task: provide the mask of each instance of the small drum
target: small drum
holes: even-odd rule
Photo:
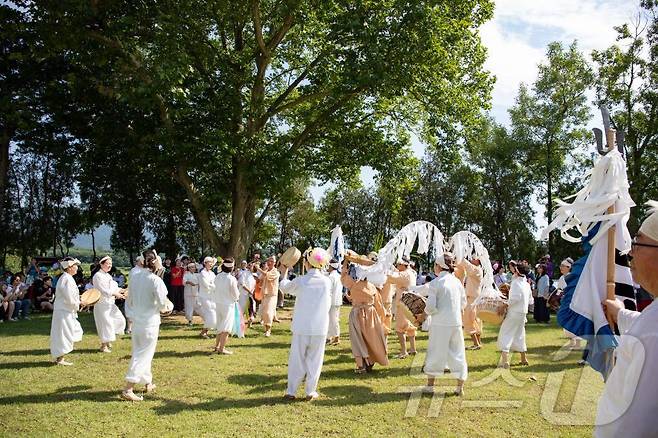
[[[173,312],[174,306],[172,302],[168,299],[166,298],[165,304],[163,306],[160,310],[161,317],[162,316],[168,316]]]
[[[294,266],[298,262],[301,257],[301,252],[297,248],[293,246],[286,250],[279,260],[281,264],[290,267]]]
[[[400,300],[403,305],[403,309],[405,314],[410,321],[415,321],[417,325],[422,324],[422,320],[419,320],[418,316],[424,315],[425,311],[426,303],[426,298],[412,292],[403,292],[401,296]]]
[[[353,253],[351,254],[349,253],[345,255],[344,259],[351,263],[360,264],[358,265],[367,266],[371,266],[375,264],[375,261],[372,260],[365,256],[360,255]]]
[[[505,312],[504,301],[498,297],[485,297],[479,299],[476,305],[477,311],[477,315],[482,321],[494,324],[501,324],[505,317]]]
[[[98,302],[101,296],[100,290],[93,288],[84,292],[80,297],[80,304],[84,306],[91,306]]]

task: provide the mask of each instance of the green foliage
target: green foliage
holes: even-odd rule
[[[514,106],[509,110],[514,140],[524,144],[523,153],[527,166],[534,178],[536,194],[546,204],[546,218],[552,218],[554,196],[567,195],[554,192],[557,185],[568,176],[567,165],[572,159],[578,148],[586,143],[588,136],[584,126],[591,116],[586,94],[593,83],[593,72],[577,46],[576,42],[565,48],[560,43],[554,42],[547,47],[547,62],[539,65],[537,78],[530,89],[522,83]],[[548,243],[550,254],[555,237],[553,232]]]
[[[188,201],[189,212],[174,223],[181,223],[193,214],[216,253],[245,254],[268,206],[284,197],[291,179],[300,177],[339,182],[351,179],[364,164],[385,172],[398,158],[408,156],[408,138],[402,126],[421,123],[435,132],[457,132],[471,128],[488,102],[492,79],[483,69],[485,51],[480,42],[477,28],[491,17],[493,6],[488,0],[442,3],[433,1],[341,2],[298,1],[294,2],[241,1],[87,2],[70,0],[62,2],[15,2],[25,9],[25,25],[34,39],[29,43],[36,56],[59,67],[43,69],[52,79],[48,88],[55,98],[46,103],[54,121],[64,126],[85,159],[83,182],[95,179],[94,171],[105,177],[105,190],[130,195],[125,201],[145,211],[163,205],[122,186],[125,179],[152,192],[175,181]],[[91,156],[100,161],[115,151],[122,171],[114,176],[89,162]],[[138,240],[120,235],[116,241],[129,250]],[[159,189],[161,196],[176,198],[176,194]],[[173,251],[176,242],[170,239],[164,244]],[[111,211],[122,212],[114,202]]]
[[[596,84],[597,98],[610,109],[615,129],[623,131],[625,135],[627,167],[630,185],[630,195],[639,207],[649,200],[658,198],[658,184],[654,176],[658,170],[658,149],[656,141],[658,134],[658,119],[656,115],[658,108],[658,68],[655,63],[658,58],[658,22],[655,2],[644,2],[648,18],[640,14],[636,22],[616,27],[618,43],[602,51],[593,51],[592,56],[596,65]],[[630,232],[636,232],[641,222],[642,214],[631,215],[629,226]]]

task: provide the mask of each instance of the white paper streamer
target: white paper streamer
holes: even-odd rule
[[[626,169],[626,164],[620,152],[615,149],[599,159],[593,168],[583,178],[586,182],[585,186],[575,195],[572,203],[556,200],[558,207],[553,216],[553,221],[542,231],[542,239],[547,239],[551,230],[560,229],[562,238],[570,242],[579,243],[597,223],[601,224],[597,233],[591,240],[592,245],[600,238],[605,235],[608,229],[618,223],[626,223],[630,214],[630,208],[636,206],[629,194],[629,187]],[[622,252],[628,252],[630,248],[630,236],[625,236],[624,241],[616,244]],[[613,205],[615,206],[615,214],[607,214],[607,209]],[[570,235],[570,230],[575,230],[580,236]]]

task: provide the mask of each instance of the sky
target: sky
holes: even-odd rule
[[[612,27],[633,21],[640,10],[638,0],[497,0],[493,19],[480,28],[483,43],[488,49],[488,59],[484,67],[497,78],[492,95],[491,114],[499,123],[508,124],[509,120],[507,110],[512,106],[520,84],[532,84],[536,77],[538,64],[544,60],[546,47],[551,41],[560,41],[567,46],[576,39],[582,52],[588,56],[595,49],[604,49],[615,43],[616,33]],[[373,185],[374,171],[365,167],[360,174],[365,185]],[[539,230],[546,224],[542,207],[534,202],[537,212],[535,219]],[[311,187],[312,197],[318,202],[329,185]],[[413,151],[419,158],[424,155],[424,146],[416,139],[412,144]],[[102,230],[100,244],[109,247],[109,230]],[[594,119],[589,123],[592,127],[599,124],[599,114],[593,109]]]

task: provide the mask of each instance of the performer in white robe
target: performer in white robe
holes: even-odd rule
[[[194,313],[201,314],[201,307],[198,301],[199,285],[199,277],[196,271],[196,263],[192,262],[187,265],[187,270],[183,276],[184,288],[184,303],[185,315],[189,325],[193,325],[193,317]]]
[[[82,340],[83,330],[77,318],[77,312],[80,306],[80,298],[79,291],[73,276],[77,273],[80,261],[71,257],[67,257],[60,262],[60,265],[64,271],[59,278],[56,289],[50,336],[50,348],[51,354],[56,364],[69,366],[73,363],[64,360],[64,356],[72,351],[75,343]]]
[[[253,321],[253,314],[255,313],[255,309],[250,309],[252,301],[250,298],[255,290],[256,282],[253,274],[249,268],[249,264],[245,261],[242,261],[240,270],[238,276],[238,286],[240,293],[239,304],[240,312],[243,316],[246,312],[248,315],[247,325],[250,326]]]
[[[443,376],[447,364],[453,377],[457,378],[457,386],[454,392],[457,396],[463,394],[463,386],[468,374],[462,325],[462,312],[466,305],[466,297],[464,288],[460,280],[453,275],[455,262],[453,253],[445,253],[436,259],[434,270],[437,277],[428,284],[420,287],[428,291],[425,313],[431,316],[427,353],[423,371],[428,376],[427,389],[433,391],[435,378]]]
[[[658,423],[655,416],[658,411],[658,385],[654,370],[658,359],[658,305],[655,301],[640,313],[624,309],[624,304],[617,300],[606,300],[606,306],[621,334],[621,339],[615,351],[615,365],[608,377],[603,393],[599,401],[594,436],[598,438],[611,437],[658,437]],[[652,201],[649,205],[654,208],[642,224],[632,243],[630,267],[634,281],[655,298],[658,294],[658,271],[655,266],[658,255],[658,203]]]
[[[234,258],[226,258],[221,265],[221,272],[215,277],[215,288],[214,297],[216,305],[216,314],[217,322],[216,326],[217,332],[215,347],[214,351],[220,354],[230,355],[234,353],[225,348],[227,341],[235,322],[236,308],[240,293],[238,289],[238,281],[232,273],[234,266]]]
[[[307,400],[313,400],[319,397],[317,389],[324,357],[325,343],[329,322],[329,310],[331,306],[331,281],[321,270],[329,260],[329,255],[324,249],[315,248],[304,253],[303,257],[306,274],[298,277],[291,281],[287,279],[287,267],[284,267],[284,274],[279,286],[283,292],[295,296],[295,301],[291,328],[292,334],[291,346],[288,363],[288,384],[285,399],[294,399],[299,386],[306,378],[305,391]]]
[[[125,375],[126,385],[121,394],[124,399],[132,401],[141,401],[142,397],[133,393],[135,385],[145,385],[145,393],[150,393],[156,388],[152,381],[152,362],[158,339],[160,322],[160,312],[167,300],[167,289],[162,279],[154,273],[161,264],[159,256],[153,251],[146,251],[144,255],[145,269],[135,275],[129,285],[129,293],[125,303],[133,318],[133,331],[131,339],[132,347],[132,355],[127,374]]]
[[[126,322],[125,318],[115,303],[115,298],[124,298],[117,284],[109,273],[112,267],[112,260],[109,256],[105,256],[100,261],[100,270],[93,276],[93,285],[101,294],[101,298],[94,306],[94,318],[97,332],[101,343],[100,352],[111,353],[111,343],[115,341],[117,334],[123,335],[126,326]]]
[[[507,312],[504,320],[500,328],[498,338],[498,347],[501,351],[501,355],[499,367],[506,368],[510,368],[509,355],[510,351],[516,351],[520,353],[521,358],[520,365],[528,365],[525,330],[526,316],[529,305],[532,304],[532,290],[526,278],[528,271],[527,265],[513,263],[510,266],[513,276],[510,286],[509,296],[507,302]]]
[[[327,343],[330,345],[338,345],[340,342],[340,312],[343,301],[343,288],[339,271],[340,265],[338,260],[332,259],[329,264],[329,274],[328,276],[331,282],[331,301],[332,301],[329,313],[329,324],[327,336]]]
[[[216,275],[212,272],[212,269],[217,262],[217,259],[210,257],[205,257],[204,262],[204,267],[198,275],[199,285],[199,289],[198,298],[204,323],[200,336],[205,339],[209,338],[208,331],[216,326],[216,304],[213,296],[214,294],[215,287],[214,283]]]
[[[143,269],[144,264],[144,259],[142,255],[138,255],[135,260],[135,266],[131,269],[129,273],[128,280]],[[126,318],[126,328],[125,333],[129,335],[132,331],[132,320],[130,316],[126,310],[124,305],[124,311]]]

